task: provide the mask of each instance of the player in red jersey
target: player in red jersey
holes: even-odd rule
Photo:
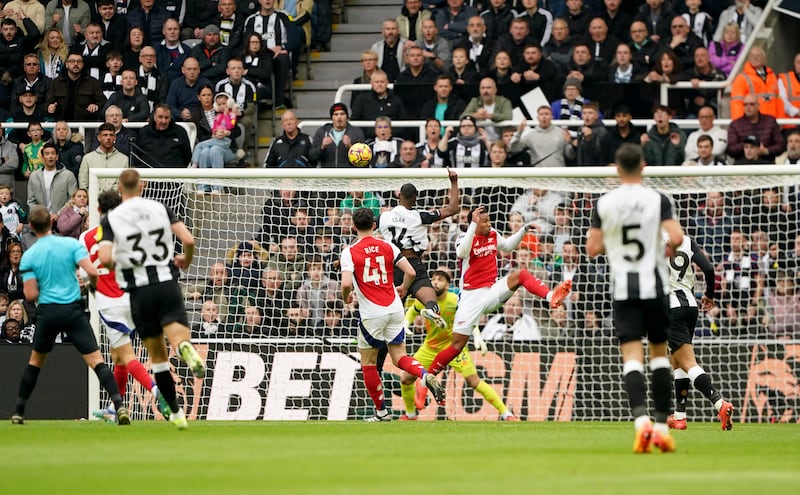
[[[474,328],[483,314],[491,313],[507,301],[521,285],[529,292],[549,301],[551,309],[559,307],[571,289],[572,284],[571,280],[565,280],[553,290],[525,269],[513,271],[498,281],[497,258],[498,250],[509,252],[516,248],[529,228],[535,228],[535,224],[530,224],[507,238],[500,236],[496,230],[492,228],[489,215],[484,212],[484,206],[478,206],[471,214],[471,222],[467,231],[460,236],[456,243],[456,252],[461,263],[462,279],[458,307],[455,315],[452,344],[440,352],[434,359],[428,371],[432,374],[438,374],[465,347]]]
[[[438,401],[444,399],[444,390],[432,374],[427,373],[420,363],[405,353],[404,336],[404,311],[398,291],[404,296],[415,279],[415,270],[396,246],[372,236],[375,223],[374,215],[370,209],[360,208],[353,213],[353,221],[358,233],[357,240],[341,253],[342,286],[342,297],[345,303],[350,303],[357,296],[360,317],[358,345],[366,388],[376,408],[376,415],[366,420],[371,422],[390,421],[391,416],[385,407],[381,380],[376,365],[378,349],[385,344],[393,362],[398,367],[423,381]],[[396,290],[393,276],[395,266],[404,272],[403,284]]]
[[[153,379],[136,356],[132,346],[130,336],[134,329],[130,306],[129,295],[118,286],[114,273],[103,266],[98,258],[98,239],[102,236],[101,227],[97,226],[82,233],[79,241],[86,246],[90,260],[98,270],[98,280],[95,295],[99,316],[106,329],[114,370],[114,376],[122,396],[124,399],[129,374],[158,399],[159,410],[165,418],[169,418],[169,408],[158,390]],[[116,191],[108,190],[98,194],[98,210],[102,216],[121,203],[121,197]],[[100,419],[115,420],[115,412],[112,405],[92,413]]]

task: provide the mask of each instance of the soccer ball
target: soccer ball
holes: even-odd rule
[[[369,146],[363,143],[355,143],[350,148],[348,152],[348,157],[349,161],[353,166],[362,167],[368,166],[372,158],[372,152]]]

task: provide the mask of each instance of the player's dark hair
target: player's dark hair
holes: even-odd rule
[[[410,183],[406,183],[401,187],[400,192],[400,196],[407,199],[415,199],[418,195],[418,190],[414,185]]]
[[[637,171],[641,165],[643,157],[641,146],[629,143],[623,143],[618,149],[615,154],[615,161],[625,173],[632,173]]]
[[[51,220],[49,211],[44,205],[37,205],[32,208],[29,214],[29,222],[31,226],[36,234],[41,234],[45,233],[51,229]]]
[[[122,201],[121,197],[117,191],[109,189],[99,193],[97,201],[98,201],[98,207],[101,214],[104,214],[113,209],[117,207]]]
[[[371,230],[373,226],[375,220],[374,215],[371,209],[367,208],[359,208],[353,212],[353,221],[356,229],[360,231]]]
[[[436,277],[434,276],[439,276],[445,279],[448,283],[449,284],[452,280],[450,275],[448,272],[441,270],[435,270],[431,272],[431,278]]]

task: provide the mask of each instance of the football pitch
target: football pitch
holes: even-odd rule
[[[0,457],[5,465],[0,478],[0,494],[192,494],[401,494],[611,494],[634,493],[685,495],[800,493],[800,425],[735,424],[733,431],[722,432],[717,423],[691,423],[687,431],[675,431],[678,453],[632,454],[633,423],[605,423],[399,422],[371,424],[360,422],[191,422],[188,430],[179,431],[167,422],[135,422],[128,428],[95,421],[30,421],[22,427],[0,423]]]

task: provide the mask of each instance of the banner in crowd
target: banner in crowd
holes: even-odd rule
[[[215,420],[335,420],[360,419],[373,414],[372,404],[363,386],[357,351],[353,345],[316,344],[212,343],[198,345],[210,368],[205,379],[195,379],[183,365],[177,368],[179,390],[189,418]],[[477,352],[470,353],[480,374],[499,394],[514,413],[526,421],[630,420],[627,399],[622,388],[621,367],[618,349],[609,339],[597,340],[489,344],[491,350],[484,356]],[[695,350],[699,361],[710,374],[723,395],[736,406],[735,422],[800,422],[800,344],[728,342],[696,343]],[[447,372],[441,378],[447,389],[446,407],[429,406],[421,412],[421,420],[497,420],[497,411],[466,385],[464,379],[456,373]],[[390,408],[397,413],[404,410],[400,394],[399,371],[388,362],[384,369],[383,380]],[[692,391],[689,415],[693,421],[715,421],[713,409],[700,392]],[[138,417],[155,415],[155,402],[140,389],[134,390],[133,409]]]

